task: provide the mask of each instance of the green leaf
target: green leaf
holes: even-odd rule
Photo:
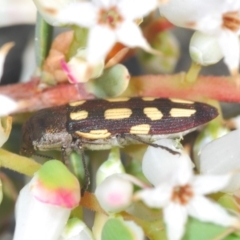
[[[102,231],[102,235],[101,239],[104,240],[132,240],[130,239],[134,240],[134,238],[131,233],[131,230],[125,225],[123,220],[111,218],[105,224]]]
[[[240,238],[234,238],[237,237],[233,234],[230,233],[232,233],[231,228],[228,228],[217,225],[211,223],[203,222],[197,220],[193,218],[189,218],[186,228],[185,236],[184,236],[183,240],[211,240],[216,239],[233,240],[238,239]]]
[[[49,25],[41,16],[38,12],[37,16],[37,20],[35,32],[35,43],[36,61],[37,65],[41,70],[44,60],[45,60],[47,56],[51,45],[53,30],[53,26]]]

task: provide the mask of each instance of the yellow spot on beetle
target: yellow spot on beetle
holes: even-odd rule
[[[73,120],[82,120],[87,118],[88,116],[88,112],[84,110],[80,111],[70,113],[70,119]]]
[[[180,103],[193,104],[194,102],[188,100],[184,100],[175,98],[170,98],[171,101],[176,103]]]
[[[109,109],[104,112],[104,115],[105,119],[120,119],[129,118],[131,116],[132,112],[132,110],[128,108],[112,108],[114,109]]]
[[[107,101],[112,102],[122,102],[127,101],[131,98],[125,97],[121,97],[123,98],[118,98],[106,99]]]
[[[102,139],[107,138],[112,135],[111,134],[110,131],[109,133],[107,129],[100,129],[98,130],[92,130],[88,133],[77,131],[75,132],[78,136],[89,139]]]
[[[77,106],[81,105],[87,101],[85,100],[80,100],[82,101],[78,101],[69,103],[69,105],[75,107],[73,106]]]
[[[139,124],[141,125],[136,125],[132,127],[131,126],[130,133],[133,134],[148,134],[150,129],[150,125],[148,124]]]
[[[146,116],[152,120],[160,120],[163,116],[163,115],[160,110],[154,107],[146,107],[148,108],[144,108],[143,111]]]
[[[194,109],[188,109],[176,108],[172,108],[170,112],[171,117],[189,117],[195,113],[197,111]]]
[[[147,101],[154,101],[156,99],[153,97],[142,97],[142,100]]]

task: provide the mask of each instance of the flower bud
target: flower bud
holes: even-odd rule
[[[102,208],[107,212],[116,213],[114,212],[119,212],[127,208],[131,203],[133,191],[133,187],[132,183],[128,180],[124,178],[124,175],[120,174],[115,174],[106,178],[96,189],[95,194]]]
[[[88,82],[87,84],[88,91],[92,93],[96,96],[100,98],[107,98],[116,97],[120,95],[125,91],[128,86],[130,78],[130,76],[128,70],[125,66],[121,64],[118,64],[114,66],[104,70],[103,74],[100,77]]]
[[[120,158],[120,152],[119,148],[112,148],[110,152],[107,160],[103,162],[99,168],[96,175],[96,184],[99,185],[105,179],[109,176],[116,173],[125,173],[125,170]]]
[[[66,73],[68,77],[70,83],[86,82],[90,79],[96,78],[100,76],[102,74],[104,66],[104,60],[99,61],[95,63],[91,63],[87,62],[85,58],[86,54],[86,50],[84,49],[79,49],[77,53],[74,57],[73,56],[67,64],[63,60],[62,63],[62,67],[63,69]]]
[[[193,35],[190,41],[189,49],[191,58],[194,62],[203,66],[206,66],[214,64],[218,62],[222,59],[223,55],[220,47],[218,42],[216,38],[205,34],[198,31],[196,31]]]
[[[69,219],[67,224],[64,229],[64,230],[59,239],[60,240],[94,240],[92,233],[86,225],[86,224],[77,218],[73,218]]]
[[[80,198],[80,188],[78,180],[75,177],[60,161],[54,160],[45,163],[36,173],[32,179],[20,192],[16,207],[16,226],[14,236],[14,240],[30,239],[39,240],[45,239],[46,240],[53,240],[58,239],[70,215],[71,210],[79,204]]]

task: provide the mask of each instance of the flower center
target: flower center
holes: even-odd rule
[[[122,17],[117,10],[116,6],[111,8],[106,10],[107,9],[101,9],[99,13],[99,18],[98,23],[101,24],[107,25],[111,28],[113,29],[117,27],[117,25],[123,21],[123,19]]]
[[[240,17],[238,12],[237,11],[235,12],[229,12],[224,14],[223,17],[223,25],[222,25],[223,27],[231,30],[232,31],[238,31],[240,27]]]
[[[192,188],[190,185],[187,185],[183,186],[176,186],[173,190],[172,197],[172,201],[176,202],[177,203],[181,203],[179,204],[184,205],[188,204],[189,200],[193,197],[193,193]]]

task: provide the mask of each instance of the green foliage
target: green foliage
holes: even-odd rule
[[[48,54],[51,44],[53,32],[53,26],[49,25],[41,16],[38,12],[37,19],[35,34],[35,50],[37,66],[41,69],[44,61],[46,58]]]
[[[232,229],[213,224],[199,221],[193,218],[189,218],[186,228],[185,236],[184,236],[183,240],[211,240],[215,239],[234,240],[240,239],[236,235],[232,234],[231,234],[234,230]]]
[[[102,240],[134,240],[134,238],[132,235],[130,230],[124,223],[121,219],[116,219],[112,218],[108,220],[104,226],[102,232]]]

